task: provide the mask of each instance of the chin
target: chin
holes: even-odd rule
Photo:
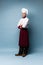
[[[25,16],[22,16],[23,19]]]

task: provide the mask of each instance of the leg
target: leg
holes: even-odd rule
[[[23,48],[23,52],[22,56],[25,57],[28,53],[28,47],[24,47],[26,48]]]
[[[15,56],[22,56],[22,51],[23,51],[22,47],[19,47],[19,51],[17,55],[16,53]]]
[[[23,50],[23,49],[20,45],[19,49],[19,53],[17,54],[22,54]]]

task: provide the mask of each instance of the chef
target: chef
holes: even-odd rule
[[[19,50],[18,54],[15,54],[16,56],[20,56],[25,57],[28,53],[29,42],[28,31],[29,18],[27,17],[28,13],[28,10],[25,8],[23,8],[21,9],[22,17],[19,21],[17,26],[20,31],[19,40]]]

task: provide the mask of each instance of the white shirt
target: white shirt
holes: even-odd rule
[[[29,23],[29,18],[25,17],[27,18],[21,18],[17,26],[23,25],[22,26],[23,28],[27,28]]]

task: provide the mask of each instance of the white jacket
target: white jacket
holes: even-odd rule
[[[27,18],[21,18],[20,21],[19,21],[17,26],[23,25],[22,26],[23,28],[27,28],[29,23],[29,18],[25,17]]]

